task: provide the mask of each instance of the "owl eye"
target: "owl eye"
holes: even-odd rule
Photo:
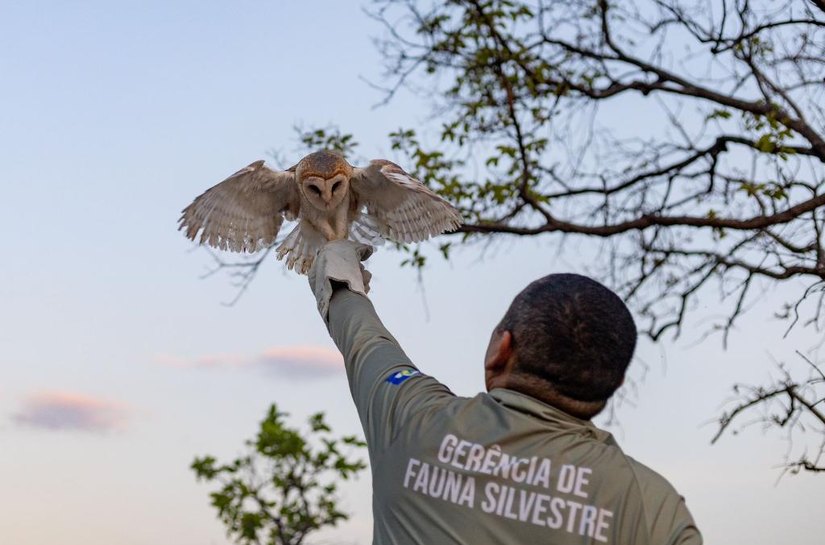
[[[334,192],[340,187],[342,183],[341,181],[338,181],[334,183],[332,187],[332,192]]]
[[[318,195],[321,195],[321,191],[317,186],[313,185],[310,185],[308,186],[311,191]]]

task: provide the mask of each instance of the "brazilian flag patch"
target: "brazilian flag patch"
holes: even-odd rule
[[[386,382],[394,385],[398,385],[402,383],[413,376],[420,375],[420,373],[418,370],[410,369],[406,369],[390,374],[386,380]]]

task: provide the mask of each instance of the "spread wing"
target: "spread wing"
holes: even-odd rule
[[[365,168],[355,168],[351,181],[351,188],[358,195],[359,201],[366,205],[367,214],[374,219],[379,233],[383,236],[399,242],[407,243],[420,241],[447,231],[455,230],[461,223],[461,217],[455,208],[392,162],[384,160],[374,160]]]
[[[274,243],[284,218],[291,220],[296,218],[300,209],[300,199],[293,169],[285,171],[273,171],[264,165],[264,160],[259,160],[240,170],[202,194],[183,210],[179,222],[179,230],[183,230],[189,239],[195,240],[200,232],[199,242],[222,250],[254,252],[266,248]]]

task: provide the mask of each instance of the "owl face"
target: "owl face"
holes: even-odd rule
[[[302,179],[300,183],[301,190],[307,200],[316,208],[329,210],[337,208],[344,200],[349,188],[349,177],[342,174],[337,174],[331,178],[325,179],[319,176],[308,176]]]
[[[299,187],[304,197],[315,207],[322,210],[335,209],[343,202],[349,190],[349,184],[353,169],[341,155],[327,151],[320,151],[311,154],[302,159],[296,166],[296,175]]]

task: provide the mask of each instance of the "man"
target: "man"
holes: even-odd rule
[[[370,276],[359,263],[370,255],[371,248],[347,240],[327,243],[309,274],[310,283],[331,335],[344,356],[349,384],[367,440],[373,476],[374,543],[380,545],[586,544],[599,543],[638,545],[701,544],[701,537],[681,497],[664,478],[624,454],[610,434],[595,427],[589,420],[601,411],[622,381],[636,344],[636,327],[624,303],[611,291],[589,278],[573,274],[549,275],[530,284],[514,301],[492,335],[484,361],[486,392],[469,399],[456,396],[434,378],[420,374],[382,324],[366,295]]]

